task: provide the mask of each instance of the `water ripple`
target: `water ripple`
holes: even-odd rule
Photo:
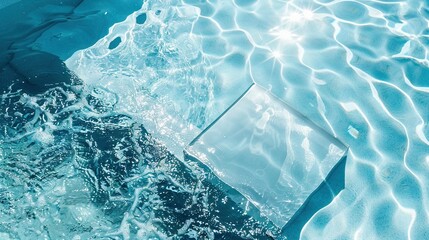
[[[410,1],[273,1],[254,1],[244,4],[238,1],[211,2],[210,6],[213,10],[208,16],[222,29],[218,36],[228,50],[229,39],[224,33],[234,31],[244,32],[253,46],[243,54],[248,61],[241,63],[255,82],[267,88],[350,145],[350,152],[346,175],[346,189],[328,206],[317,213],[306,225],[301,234],[302,239],[423,239],[429,238],[428,225],[428,178],[427,153],[429,149],[428,113],[429,100],[427,80],[428,70],[427,14],[428,6],[426,2]],[[225,19],[232,19],[235,23],[225,23]],[[204,8],[206,4],[201,3],[197,6]]]
[[[316,213],[305,225],[300,234],[302,239],[429,239],[429,124],[429,74],[428,39],[429,7],[427,1],[397,0],[393,1],[339,0],[320,0],[308,1],[296,0],[244,1],[240,0],[212,1],[185,0],[157,1],[146,1],[143,7],[112,27],[107,35],[92,46],[77,52],[66,62],[85,82],[89,97],[79,104],[64,108],[77,109],[86,105],[90,110],[85,121],[98,127],[99,123],[89,115],[102,116],[105,121],[103,127],[114,131],[122,128],[110,122],[108,113],[112,108],[136,122],[143,122],[149,130],[159,134],[161,140],[177,143],[176,150],[182,147],[229,106],[254,82],[266,88],[350,146],[350,152],[346,170],[346,188],[327,206]],[[14,115],[4,108],[4,116],[11,125],[3,127],[1,136],[11,137],[8,143],[14,149],[13,141],[23,141],[38,149],[34,142],[48,146],[52,143],[52,129],[46,123],[55,119],[37,104],[26,98],[20,102],[23,113]],[[124,193],[122,187],[114,185],[114,179],[124,176],[102,171],[104,185],[95,181],[99,178],[81,155],[76,164],[83,164],[83,176],[98,195]],[[20,176],[30,176],[27,184],[38,183],[43,180],[31,178],[37,162],[16,168],[6,163],[1,172],[5,186],[22,184]],[[127,213],[118,228],[125,233],[129,230],[129,222],[141,227]],[[150,199],[151,189],[136,189],[134,196],[142,195],[156,205],[158,198]],[[139,217],[151,220],[149,205],[142,203]],[[191,191],[174,183],[164,191]],[[21,199],[21,191],[17,191],[18,196],[9,196],[4,190],[0,195],[4,199]],[[91,144],[104,144],[95,138],[103,133],[92,132]],[[127,150],[106,152],[120,159]],[[103,161],[103,153],[95,151],[87,154]],[[186,231],[192,222],[182,222],[180,233]],[[79,221],[85,217],[76,210],[73,215]],[[141,229],[156,229],[151,221]],[[124,201],[131,206],[138,200],[129,198]],[[61,168],[61,162],[54,161],[51,168]],[[128,127],[124,134],[131,132],[128,119],[123,122]],[[88,148],[88,142],[82,140],[79,146]],[[116,171],[121,171],[122,163],[115,163]],[[82,190],[81,194],[87,199],[90,191]],[[16,156],[2,149],[1,155]],[[51,191],[61,190],[59,182]],[[206,199],[204,194],[196,193],[199,199]],[[120,231],[111,233],[115,238],[121,235]],[[156,175],[152,170],[141,174]],[[66,146],[57,153],[68,152]],[[96,229],[107,222],[91,226]],[[110,191],[102,190],[108,184]],[[43,173],[51,174],[49,168]]]
[[[207,2],[186,0],[183,4],[198,9],[197,16],[191,20],[191,35],[200,39],[190,47],[198,52],[207,64],[202,66],[210,72],[212,88],[206,88],[210,97],[204,110],[208,120],[212,119],[225,109],[229,101],[227,96],[238,96],[241,90],[235,86],[245,86],[251,80],[265,87],[351,146],[346,173],[346,189],[328,206],[317,213],[305,226],[301,234],[302,239],[353,239],[400,239],[404,238],[425,239],[429,233],[425,228],[428,224],[428,174],[427,157],[423,155],[429,151],[429,108],[428,86],[426,79],[429,74],[428,66],[427,17],[428,6],[425,2],[411,1],[298,1],[213,1]],[[146,35],[152,42],[169,43],[168,39],[154,39]],[[193,86],[206,86],[208,81],[192,82]],[[162,18],[164,22],[171,24],[171,18]],[[126,31],[123,40],[127,44]]]

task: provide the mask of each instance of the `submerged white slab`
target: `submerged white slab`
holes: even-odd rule
[[[266,216],[275,224],[280,227],[285,225],[310,195],[324,180],[332,169],[345,154],[347,148],[343,144],[263,89],[255,84],[241,99],[192,143],[186,150],[188,154],[198,159],[205,164],[223,181],[241,193],[259,209],[262,215]]]
[[[194,25],[199,18],[201,9],[178,0],[171,1],[145,1],[141,8],[127,17],[124,21],[114,24],[107,35],[99,40],[92,46],[75,52],[70,58],[65,61],[67,67],[83,80],[88,89],[101,89],[113,96],[112,111],[130,116],[135,120],[143,123],[148,132],[162,143],[177,157],[181,159],[183,155],[183,149],[205,128],[244,93],[252,84],[245,67],[239,64],[233,64],[234,60],[244,60],[236,55],[224,63],[214,63],[203,51],[203,46],[210,45],[210,39],[202,34],[191,34],[191,30],[200,31],[207,29],[202,25],[198,27]],[[110,11],[105,17],[110,19]]]

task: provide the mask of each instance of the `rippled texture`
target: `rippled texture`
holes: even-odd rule
[[[161,139],[174,154],[180,158],[184,147],[233,103],[238,99],[253,81],[246,75],[246,69],[242,65],[244,60],[243,55],[237,54],[228,59],[220,61],[208,56],[203,46],[216,44],[217,38],[207,40],[206,35],[216,35],[217,28],[213,27],[211,22],[204,23],[200,13],[200,8],[178,1],[147,1],[140,10],[131,15],[124,21],[116,24],[110,29],[109,34],[89,48],[77,52],[66,61],[68,67],[88,84],[100,86],[119,96],[118,109],[141,120],[157,138]],[[237,42],[229,45],[234,46],[242,45],[246,35],[241,35]],[[218,51],[215,45],[213,51]]]
[[[268,88],[275,94],[284,100],[348,144],[350,149],[346,171],[346,187],[330,205],[317,213],[304,227],[301,234],[301,239],[428,239],[428,159],[429,145],[428,110],[429,102],[427,72],[428,68],[427,45],[428,4],[421,1],[254,1],[221,1],[206,3],[186,1],[201,7],[204,18],[210,19],[219,30],[217,35],[226,42],[232,41],[224,35],[234,30],[246,33],[251,50],[244,55],[243,67],[249,68],[255,82]]]
[[[257,85],[253,85],[240,100],[190,144],[185,152],[207,165],[214,174],[243,195],[260,210],[260,213],[281,228],[295,216],[299,217],[298,211],[309,197],[327,177],[330,172],[346,154],[347,147],[279,100]]]
[[[116,109],[120,101],[116,94],[103,87],[84,83],[59,59],[70,50],[47,49],[27,47],[26,44],[35,42],[47,35],[55,35],[59,27],[68,18],[74,18],[77,11],[70,11],[76,2],[71,1],[63,6],[52,6],[52,15],[39,14],[49,6],[21,2],[17,5],[11,5],[12,9],[26,9],[22,15],[28,17],[9,26],[3,23],[0,27],[9,31],[16,26],[26,26],[26,32],[1,36],[0,86],[1,94],[0,119],[0,239],[116,239],[219,238],[223,239],[246,238],[268,239],[268,226],[251,218],[217,186],[207,181],[205,172],[191,162],[186,165],[175,157],[160,143],[150,135],[137,117],[133,118]],[[77,39],[58,36],[55,41],[72,43]],[[89,25],[97,23],[92,17],[81,20]],[[37,25],[38,21],[29,21],[34,19],[41,20],[42,26]],[[51,24],[44,24],[43,18],[47,19]],[[82,40],[81,44],[87,44],[91,42]],[[132,11],[132,3],[127,10]]]
[[[103,51],[95,51],[94,54],[80,54],[72,43],[79,35],[68,38],[67,35],[58,35],[63,29],[49,27],[65,21],[78,30],[69,31],[70,37],[86,24],[72,24],[79,19],[96,24],[111,26],[102,20],[110,11],[72,11],[69,7],[58,12],[56,7],[36,11],[32,19],[38,20],[20,26],[37,34],[25,31],[11,39],[2,37],[1,238],[28,238],[28,236],[46,236],[54,239],[69,231],[87,238],[95,233],[106,238],[126,238],[127,236],[158,236],[158,238],[184,233],[190,238],[199,234],[205,238],[214,238],[219,231],[225,233],[224,238],[245,237],[259,239],[266,236],[264,228],[242,223],[248,228],[238,229],[220,220],[217,230],[207,227],[209,220],[219,217],[215,214],[198,222],[170,220],[180,226],[159,226],[159,216],[149,207],[167,203],[146,197],[162,191],[152,186],[139,192],[132,186],[124,186],[136,179],[128,177],[144,175],[143,179],[159,179],[137,167],[127,151],[135,151],[136,158],[150,159],[143,151],[126,148],[140,137],[129,136],[145,132],[139,126],[160,138],[163,144],[173,145],[176,156],[181,147],[234,101],[253,81],[270,91],[350,146],[345,174],[345,188],[334,201],[311,217],[300,233],[301,239],[429,239],[429,82],[428,41],[429,8],[426,1],[262,1],[262,0],[199,1],[147,1],[145,7],[128,16],[124,22],[113,26],[107,36],[91,47],[86,46],[100,39],[95,36],[79,46],[89,53],[103,45]],[[61,87],[73,82],[48,80],[35,92],[32,83],[42,83],[28,77],[24,81],[9,81],[7,85],[4,80],[21,79],[10,66],[26,67],[19,60],[9,63],[11,55],[3,56],[3,50],[26,48],[48,27],[52,32],[41,42],[52,41],[45,45],[31,45],[32,50],[52,53],[64,60],[72,54],[80,55],[87,68],[111,76],[143,76],[141,84],[130,86],[113,81],[117,84],[106,88],[108,81],[97,84],[101,76],[95,75],[91,77],[72,65],[77,63],[73,57],[67,60],[71,69],[81,75],[85,85],[82,96]],[[109,64],[113,58],[125,73],[108,71],[110,67],[100,68],[86,62],[97,62],[101,55],[106,60],[96,64]],[[175,101],[177,94],[169,86],[175,86],[178,76],[197,76],[178,84],[185,92],[177,104]],[[133,47],[136,24],[149,33],[136,49]],[[134,106],[157,105],[141,117],[131,113]],[[166,33],[190,32],[190,45],[184,45],[176,41],[184,40]],[[152,66],[174,66],[184,70],[172,73]],[[39,13],[54,11],[60,18],[40,18]],[[153,170],[164,165],[142,160],[142,164]],[[178,146],[161,137],[177,134]],[[129,72],[142,61],[146,72]],[[185,195],[193,202],[195,194],[205,200],[204,191]],[[163,117],[173,124],[163,133]],[[214,210],[197,199],[198,209]],[[13,38],[24,38],[29,40],[10,45]],[[71,226],[57,229],[59,219]],[[151,39],[162,47],[145,46]],[[57,61],[50,55],[43,54],[45,61]],[[163,27],[176,26],[178,28],[163,33]],[[161,89],[149,81],[159,78]],[[31,69],[20,69],[28,75],[35,76]],[[177,216],[181,213],[167,211],[166,216]],[[48,75],[62,76],[63,70]],[[175,204],[157,209],[174,209]],[[169,166],[161,171],[168,176]],[[106,135],[116,140],[104,141]],[[156,95],[150,91],[165,90]],[[82,35],[89,36],[90,27]],[[74,51],[60,49],[62,45]],[[123,197],[119,205],[114,200]],[[169,44],[176,43],[170,52]],[[15,1],[0,4],[3,7]],[[127,159],[127,164],[117,159]],[[115,27],[123,27],[123,30],[115,30]],[[169,178],[174,186],[175,178]],[[122,187],[112,183],[124,183]],[[130,55],[134,51],[141,55]],[[105,31],[92,31],[99,34]],[[4,29],[8,24],[0,25]]]
[[[0,238],[5,239],[30,239],[35,237],[49,239],[156,239],[201,237],[211,239],[251,238],[268,239],[266,224],[259,223],[250,217],[218,187],[207,181],[205,172],[194,163],[183,164],[148,133],[141,123],[113,110],[117,102],[115,97],[103,89],[87,87],[63,65],[51,71],[67,75],[69,82],[37,94],[27,94],[20,90],[7,92],[1,95],[0,172]],[[58,80],[57,74],[44,76],[44,68],[35,68],[32,72],[46,80]],[[51,62],[43,62],[33,66],[47,65],[52,67]]]
[[[212,87],[211,76],[206,72],[207,65],[197,47],[198,39],[189,37],[189,32],[192,27],[192,23],[198,16],[198,8],[172,3],[166,4],[154,2],[144,4],[142,9],[129,16],[125,21],[114,25],[107,36],[101,39],[90,48],[77,52],[66,62],[68,66],[72,70],[89,85],[102,87],[119,98],[117,109],[144,122],[146,126],[156,130],[152,132],[163,140],[176,155],[181,157],[183,146],[192,140],[198,132],[197,128],[206,125],[206,117],[205,110],[209,100]]]

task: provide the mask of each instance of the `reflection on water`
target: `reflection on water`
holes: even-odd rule
[[[236,239],[245,238],[268,239],[267,231],[274,228],[251,218],[217,186],[206,180],[206,174],[195,164],[185,165],[149,134],[141,123],[114,110],[118,101],[114,94],[103,89],[86,86],[57,59],[54,63],[50,54],[39,52],[29,52],[25,56],[36,54],[40,57],[38,62],[28,60],[31,71],[20,72],[21,81],[38,75],[46,83],[53,81],[57,83],[46,90],[44,85],[40,88],[25,81],[20,89],[13,88],[1,95],[0,172],[0,238],[5,239],[28,239],[36,237],[47,239],[159,239],[177,238]],[[58,72],[68,77],[66,82],[59,82]],[[26,87],[32,87],[30,92],[26,92]],[[52,61],[40,61],[48,58]]]
[[[82,4],[80,10],[49,8],[40,8],[34,19],[51,23],[40,26],[32,24],[21,26],[37,29],[36,34],[17,35],[13,37],[32,39],[11,46],[11,38],[1,37],[1,68],[2,113],[1,147],[2,175],[0,189],[3,216],[0,237],[7,236],[18,219],[29,236],[41,234],[66,216],[76,232],[84,238],[94,232],[110,235],[114,239],[125,233],[142,234],[159,233],[159,221],[141,223],[135,219],[157,219],[150,207],[165,200],[149,199],[155,188],[141,189],[128,186],[144,175],[147,182],[162,182],[154,172],[164,164],[149,162],[152,152],[134,149],[136,139],[129,134],[142,133],[141,124],[168,146],[167,139],[174,138],[172,150],[176,153],[241,95],[253,81],[264,87],[350,146],[345,175],[345,189],[326,207],[317,212],[304,226],[301,233],[301,239],[429,239],[428,173],[429,165],[429,92],[428,31],[429,7],[426,1],[351,1],[252,0],[204,1],[190,0],[150,1],[145,2],[142,8],[121,3],[121,14],[113,12],[116,6],[109,1],[100,5]],[[73,54],[66,62],[84,82],[84,87],[72,87],[73,82],[42,84],[40,93],[29,87],[33,80],[28,78],[12,83],[22,78],[12,66],[25,67],[11,49],[27,48],[26,44],[41,52],[48,52],[64,59]],[[190,237],[202,234],[208,239],[213,238],[214,228],[200,227],[195,220],[182,222],[181,227],[165,227]],[[116,22],[107,35],[88,47],[103,35],[85,40],[86,45],[73,46],[76,38],[90,36],[85,24],[91,21],[107,27]],[[245,219],[241,230],[228,225],[227,229],[242,237],[257,238],[266,233],[251,220]],[[109,199],[127,199],[92,208],[86,202],[100,203],[107,195]],[[127,157],[131,153],[147,160],[138,160],[152,170],[146,171]],[[53,10],[65,18],[43,19],[38,14]],[[210,194],[196,191],[192,193],[211,202]],[[77,146],[86,148],[90,157],[84,158]],[[143,116],[133,113],[134,106],[142,107]],[[102,213],[111,216],[112,220],[101,219]],[[127,159],[126,162],[112,162],[108,159]],[[138,214],[126,210],[135,209],[141,206]],[[107,135],[117,140],[103,141]],[[210,205],[202,205],[201,209],[211,209]],[[102,19],[116,19],[109,24]],[[217,229],[224,228],[223,219]],[[59,34],[63,30],[72,28],[69,32]],[[32,73],[30,68],[21,72]],[[85,28],[81,36],[76,33]],[[62,237],[52,234],[53,239]],[[80,137],[76,130],[85,135]]]

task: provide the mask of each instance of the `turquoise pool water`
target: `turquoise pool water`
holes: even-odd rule
[[[7,1],[0,3],[1,124],[0,143],[0,239],[222,239],[338,239],[429,239],[429,125],[429,67],[428,57],[429,35],[429,4],[424,1],[321,1],[243,0],[93,1],[67,0],[59,4],[55,1]],[[299,227],[282,230],[265,219],[255,219],[233,201],[220,185],[206,180],[211,177],[196,164],[181,161],[183,149],[238,99],[254,83],[268,90],[349,147],[344,173],[344,189],[314,213]]]

